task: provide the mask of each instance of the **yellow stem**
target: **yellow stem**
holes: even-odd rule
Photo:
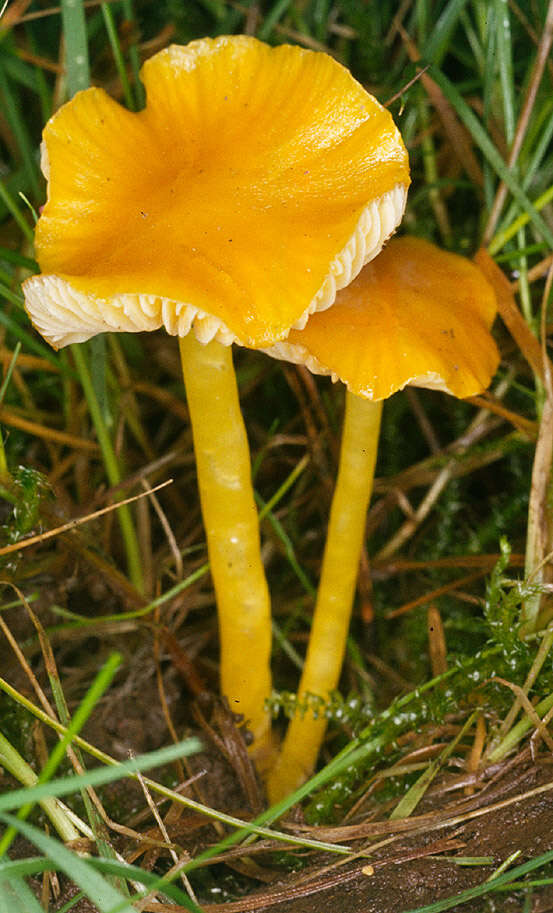
[[[261,767],[270,749],[270,717],[263,704],[271,692],[270,660],[271,626],[269,594],[261,559],[258,517],[252,487],[249,447],[240,407],[231,350],[215,341],[203,346],[191,333],[179,340],[182,367],[193,434],[200,498],[219,617],[221,688],[232,710],[243,715],[253,735],[252,753]]]
[[[0,424],[0,484],[9,484],[11,481],[11,476],[9,470],[4,447],[3,432],[3,426]]]
[[[343,661],[357,578],[360,554],[364,535],[367,508],[371,496],[378,443],[382,405],[347,393],[339,470],[332,504],[321,576],[306,659],[298,691],[300,705],[308,694],[314,694],[327,699],[331,691],[337,687]],[[280,753],[267,781],[271,805],[297,788],[313,771],[326,729],[326,719],[315,719],[309,709],[303,717],[299,711],[290,724]]]

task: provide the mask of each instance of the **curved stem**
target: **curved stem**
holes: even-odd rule
[[[364,535],[367,509],[372,490],[378,442],[382,404],[347,393],[339,470],[332,504],[321,576],[306,659],[298,691],[300,705],[310,693],[327,699],[330,692],[337,687],[341,671],[357,578],[360,554]],[[271,804],[298,787],[313,771],[326,729],[325,718],[315,719],[310,709],[302,716],[299,712],[290,723],[280,754],[268,780],[268,790]]]
[[[249,447],[241,412],[230,347],[214,342],[203,345],[191,333],[179,340],[183,373],[193,434],[200,497],[219,618],[221,688],[232,710],[243,715],[254,737],[253,752],[261,766],[270,746],[270,716],[263,706],[271,691],[270,661],[271,627],[269,595],[260,553],[259,524],[252,486]]]
[[[5,453],[3,437],[3,429],[0,424],[0,484],[8,483],[10,480],[10,473],[9,473],[7,461]]]

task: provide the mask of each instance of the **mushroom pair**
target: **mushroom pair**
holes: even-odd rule
[[[487,388],[500,358],[489,329],[496,313],[496,295],[481,271],[471,262],[417,238],[405,237],[391,240],[381,254],[363,269],[357,278],[339,293],[331,309],[311,317],[303,331],[292,330],[287,339],[267,350],[271,355],[306,365],[313,373],[330,374],[346,384],[346,408],[337,481],[333,498],[322,569],[306,659],[298,693],[300,706],[310,694],[326,698],[337,687],[344,655],[374,473],[383,400],[408,384],[442,390],[457,397],[468,397]],[[326,719],[308,711],[291,719],[284,743],[268,778],[269,797],[274,802],[298,787],[312,773],[326,729]]]
[[[48,200],[36,227],[36,254],[42,273],[24,282],[25,306],[37,330],[56,348],[111,330],[134,332],[162,327],[180,338],[180,350],[196,453],[199,488],[219,617],[221,652],[221,687],[232,709],[243,714],[254,737],[253,751],[260,764],[270,748],[270,720],[264,704],[272,689],[269,664],[271,633],[268,591],[260,555],[258,523],[251,482],[247,437],[241,417],[230,349],[232,343],[267,349],[287,337],[292,327],[302,328],[310,316],[332,306],[337,290],[348,285],[394,231],[403,214],[409,180],[407,154],[390,115],[331,57],[290,46],[271,47],[243,35],[169,47],[146,62],[142,73],[147,96],[146,109],[132,114],[95,87],[79,93],[53,116],[44,129],[42,168],[48,180]]]

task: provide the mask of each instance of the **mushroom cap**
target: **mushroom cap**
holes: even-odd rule
[[[467,259],[444,251],[429,242],[413,237],[406,236],[391,241],[377,258],[365,267],[354,281],[337,295],[336,302],[329,311],[312,315],[303,331],[292,330],[287,339],[266,350],[270,355],[306,365],[313,373],[328,374],[343,381],[352,393],[374,400],[382,400],[408,384],[442,390],[460,398],[474,395],[487,387],[498,365],[499,353],[489,330],[496,312],[496,299],[493,289],[479,269]]]
[[[96,87],[79,93],[50,119],[44,130],[43,169],[48,179],[48,199],[36,228],[36,254],[42,274],[24,282],[26,307],[36,328],[56,348],[108,330],[140,331],[165,326],[169,333],[184,336],[192,327],[203,343],[213,338],[260,348],[285,337],[292,326],[303,325],[311,313],[331,305],[335,296],[381,248],[402,218],[409,179],[407,152],[389,113],[355,81],[347,70],[327,55],[285,45],[273,48],[247,36],[226,36],[167,48],[146,61],[142,73],[148,101],[144,110],[132,114]]]

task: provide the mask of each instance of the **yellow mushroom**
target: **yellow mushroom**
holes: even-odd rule
[[[48,179],[48,199],[36,230],[36,254],[42,273],[24,282],[26,309],[39,332],[56,348],[110,330],[134,332],[163,328],[180,338],[180,349],[196,452],[199,486],[220,623],[222,689],[233,709],[244,715],[254,736],[254,751],[264,751],[270,722],[263,705],[270,692],[270,608],[260,549],[246,434],[240,412],[230,344],[264,347],[286,337],[291,327],[304,325],[310,314],[331,306],[337,290],[347,284],[380,248],[402,217],[409,180],[406,150],[390,115],[332,57],[290,46],[270,47],[246,35],[201,40],[163,50],[145,63],[142,76],[148,98],[145,109],[137,113],[128,112],[97,87],[80,93],[54,115],[44,129],[43,170]]]
[[[384,250],[345,290],[341,291],[330,311],[312,316],[303,331],[292,331],[286,341],[266,351],[278,357],[307,365],[314,373],[329,374],[347,384],[346,409],[337,481],[332,506],[319,588],[305,663],[298,692],[300,702],[310,693],[326,698],[337,686],[343,659],[374,472],[383,399],[408,384],[442,390],[457,397],[466,397],[486,389],[498,363],[498,351],[489,330],[496,311],[495,294],[479,269],[469,261],[415,237],[393,239]],[[325,719],[315,719],[310,712],[292,719],[281,752],[267,782],[273,802],[299,786],[313,771],[326,726]]]

